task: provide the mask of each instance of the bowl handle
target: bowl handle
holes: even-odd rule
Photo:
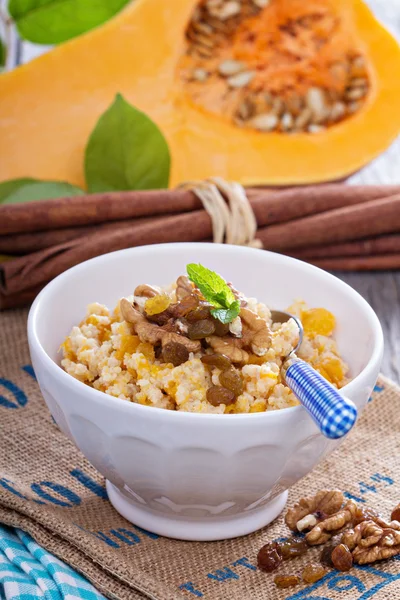
[[[294,356],[290,356],[285,362],[282,368],[282,376],[286,384],[293,392],[312,417],[320,429],[323,435],[331,439],[339,439],[348,433],[355,423],[357,418],[357,409],[354,403],[340,394],[337,389],[333,386],[306,362]]]

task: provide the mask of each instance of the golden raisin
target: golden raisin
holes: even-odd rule
[[[164,362],[168,363],[172,363],[175,367],[180,365],[184,363],[189,360],[189,352],[185,346],[177,342],[169,342],[164,346],[162,350],[162,354]]]
[[[231,368],[232,364],[229,358],[224,355],[220,354],[205,354],[201,359],[202,363],[210,366],[214,366],[223,371],[227,370]]]
[[[301,578],[295,575],[277,575],[274,579],[275,584],[278,588],[283,589],[289,588],[292,587],[299,585],[301,582]]]
[[[306,553],[309,548],[305,540],[298,538],[293,537],[280,544],[280,552],[284,560],[286,560],[300,556]]]
[[[400,504],[398,504],[393,510],[391,514],[391,520],[394,521],[399,521],[400,523]]]
[[[314,583],[318,581],[329,571],[321,565],[313,564],[307,564],[303,570],[302,574],[302,578],[305,583]]]
[[[219,377],[220,384],[224,387],[232,391],[236,397],[243,393],[243,380],[241,375],[237,369],[232,368],[222,372]]]
[[[331,555],[333,564],[336,569],[340,571],[346,571],[350,570],[353,564],[353,558],[351,553],[348,547],[344,544],[340,544],[334,548]]]
[[[332,334],[336,325],[334,314],[323,308],[315,308],[302,312],[302,322],[305,334],[311,337],[318,335],[328,336]]]
[[[279,544],[276,542],[271,542],[266,544],[259,550],[257,558],[257,564],[260,569],[266,572],[272,572],[278,568],[282,561],[282,557],[279,551]]]
[[[236,400],[234,393],[230,390],[221,386],[212,386],[207,390],[206,397],[208,402],[214,406],[218,406],[222,404],[228,405],[233,404]]]
[[[171,299],[169,295],[165,294],[159,294],[147,299],[144,306],[146,314],[150,316],[159,314],[165,311],[169,307],[171,303]]]

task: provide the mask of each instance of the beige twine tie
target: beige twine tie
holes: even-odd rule
[[[214,177],[201,182],[188,182],[179,186],[191,190],[200,199],[212,222],[213,234],[213,242],[247,246],[257,248],[263,248],[261,240],[255,238],[257,230],[257,222],[252,208],[243,187],[238,182],[230,182],[218,177]]]

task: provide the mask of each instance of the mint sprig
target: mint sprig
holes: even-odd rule
[[[235,297],[234,293],[221,276],[200,264],[192,264],[187,265],[187,273],[189,278],[199,289],[207,301],[215,307],[211,311],[212,316],[225,324],[232,322],[240,314],[240,302]]]

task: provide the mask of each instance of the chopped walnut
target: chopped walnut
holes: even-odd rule
[[[260,317],[254,312],[247,308],[242,307],[240,313],[243,324],[243,330],[247,329],[249,334],[251,334],[250,346],[253,353],[259,356],[264,356],[267,352],[270,346],[271,340],[271,331],[266,321]],[[245,339],[246,335],[243,335],[243,339]]]
[[[136,297],[140,297],[151,298],[159,294],[160,292],[158,289],[150,285],[146,284],[141,284],[136,287],[134,291],[134,296]]]
[[[345,527],[352,523],[357,507],[356,503],[352,500],[349,500],[343,508],[337,512],[329,516],[313,527],[311,531],[306,534],[306,540],[309,545],[319,545],[326,542],[334,535],[341,532]]]
[[[339,511],[343,504],[344,500],[343,494],[338,490],[322,490],[312,497],[303,498],[290,509],[286,512],[285,521],[286,525],[293,531],[303,531],[315,526],[322,517],[334,514]],[[308,515],[311,515],[313,518],[305,520]],[[298,529],[299,522],[301,529]]]
[[[191,295],[193,292],[194,288],[192,284],[186,276],[179,276],[177,280],[176,297],[179,300],[181,300],[187,296]]]
[[[192,340],[178,334],[170,331],[148,321],[145,316],[135,309],[128,299],[124,298],[120,302],[120,308],[122,316],[124,320],[134,325],[135,331],[141,341],[150,343],[154,345],[161,342],[164,345],[171,342],[175,342],[184,345],[189,352],[198,352],[201,348],[201,342]]]
[[[342,543],[347,545],[352,552],[354,562],[358,564],[366,564],[392,557],[400,553],[400,531],[391,527],[384,528],[371,521],[363,521],[354,528],[345,532],[342,537]],[[391,523],[398,524],[396,520]]]
[[[225,355],[234,363],[246,364],[249,359],[249,353],[242,349],[243,343],[243,338],[235,338],[227,336],[221,337],[215,336],[211,336],[206,339],[207,343],[211,346],[216,353]]]

